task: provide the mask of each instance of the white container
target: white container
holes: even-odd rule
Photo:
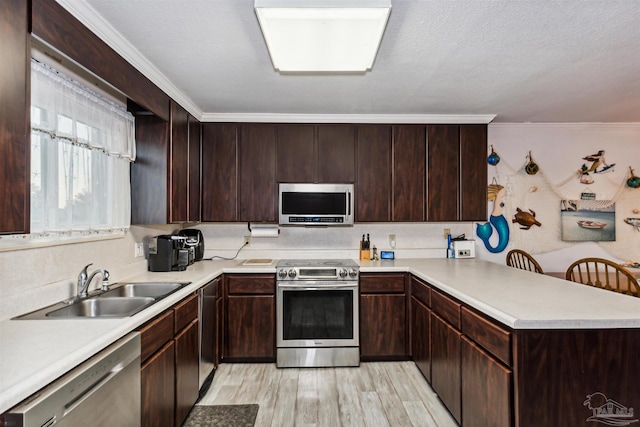
[[[475,258],[475,240],[455,240],[457,241],[452,241],[452,245],[454,256],[454,258]]]

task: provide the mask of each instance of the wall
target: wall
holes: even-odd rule
[[[640,189],[632,189],[623,184],[629,176],[629,166],[635,168],[636,175],[640,175],[640,123],[625,124],[490,124],[488,128],[488,143],[493,145],[501,160],[496,167],[488,166],[489,184],[494,177],[499,184],[506,187],[504,214],[509,223],[511,237],[509,246],[502,253],[491,254],[478,239],[476,246],[478,257],[503,264],[508,250],[517,247],[533,253],[545,271],[563,272],[576,259],[584,257],[602,257],[619,261],[640,261],[640,234],[622,220],[626,218],[640,216],[632,211],[640,208]],[[594,192],[597,200],[616,199],[616,242],[565,242],[561,241],[560,202],[561,198],[580,199],[581,192]],[[577,171],[583,163],[590,167],[590,163],[581,158],[605,149],[607,164],[616,164],[612,171],[601,174],[589,174],[594,180],[593,184],[580,184]],[[526,210],[532,209],[542,227],[533,226],[528,230],[521,230],[519,225],[512,222],[517,207]],[[541,171],[535,175],[528,175],[522,169],[527,162],[526,156],[530,150]],[[488,208],[490,213],[494,205],[490,201]],[[538,190],[531,192],[533,186]]]
[[[379,251],[392,249],[389,242],[389,234],[395,234],[396,238],[395,254],[397,258],[422,257],[445,257],[447,241],[443,237],[443,228],[449,228],[454,236],[464,233],[468,236],[472,233],[471,223],[462,223],[448,224],[444,223],[426,224],[397,223],[393,224],[372,223],[370,224],[357,224],[352,227],[280,227],[280,234],[275,238],[252,238],[250,245],[243,249],[238,256],[239,259],[252,258],[267,258],[274,259],[312,257],[325,258],[359,258],[359,242],[364,234],[370,234],[371,247],[376,246]],[[243,245],[243,236],[249,235],[248,224],[203,224],[196,227],[202,230],[205,238],[205,257],[218,256],[233,257]]]
[[[176,226],[139,227],[133,225],[129,232],[123,237],[105,240],[14,250],[7,250],[0,252],[0,320],[5,319],[37,309],[75,295],[78,274],[86,264],[93,263],[89,271],[96,268],[106,268],[110,273],[110,281],[113,283],[131,276],[145,271],[147,267],[146,258],[134,258],[134,242],[141,241],[150,236],[172,232]]]

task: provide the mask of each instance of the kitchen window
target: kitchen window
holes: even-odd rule
[[[130,163],[135,159],[134,118],[120,105],[102,96],[46,65],[32,59],[31,66],[31,230],[33,235],[66,235],[116,232],[129,228],[131,207],[130,196]]]

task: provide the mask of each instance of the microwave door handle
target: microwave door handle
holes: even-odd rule
[[[351,216],[351,200],[352,202],[351,192],[349,191],[347,191],[348,199],[348,215]]]

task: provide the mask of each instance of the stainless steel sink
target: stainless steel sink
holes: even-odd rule
[[[120,286],[116,285],[108,291],[98,296],[101,298],[124,297],[130,298],[135,297],[150,297],[156,299],[164,297],[176,291],[186,285],[186,283],[172,282],[140,282],[138,283],[126,283]]]
[[[36,320],[49,319],[80,318],[119,318],[131,316],[191,283],[189,282],[129,282],[125,283],[116,283],[107,292],[95,291],[86,298],[77,298],[60,302],[44,308],[13,318],[23,320],[32,319]]]
[[[49,312],[45,315],[48,317],[87,317],[94,318],[98,317],[102,318],[107,317],[126,317],[131,315],[154,303],[156,299],[149,297],[114,297],[112,298],[91,298],[80,300],[66,307]]]

